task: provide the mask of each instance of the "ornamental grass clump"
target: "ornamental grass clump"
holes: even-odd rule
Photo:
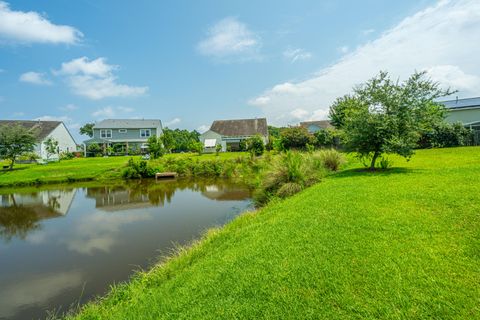
[[[324,149],[326,150],[321,150],[316,156],[316,158],[320,160],[320,162],[323,166],[325,168],[332,171],[338,171],[341,165],[345,164],[345,158],[342,153],[341,153],[334,149]]]

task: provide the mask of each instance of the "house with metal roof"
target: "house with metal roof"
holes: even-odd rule
[[[25,128],[25,130],[31,131],[35,136],[37,142],[35,146],[34,151],[41,159],[45,159],[49,158],[51,160],[58,159],[61,153],[66,152],[73,152],[77,151],[77,144],[64,123],[60,121],[50,121],[28,120],[0,120],[0,126],[5,125],[10,126],[15,125],[19,125]],[[47,156],[47,153],[45,143],[49,138],[55,139],[58,143],[57,153]]]
[[[313,133],[330,128],[333,128],[329,120],[320,120],[318,121],[308,121],[300,122],[300,126],[305,128],[309,131],[308,132],[313,134]]]
[[[83,142],[87,147],[93,144],[97,144],[101,146],[105,152],[106,148],[111,147],[126,153],[129,150],[140,152],[148,149],[147,139],[153,136],[161,137],[163,130],[161,120],[157,119],[107,119],[94,124],[93,130],[93,137],[90,139]]]
[[[480,97],[476,97],[474,98],[458,99],[440,102],[448,109],[447,121],[452,123],[456,122],[460,122],[464,124],[464,126],[471,128],[475,130],[480,130]]]
[[[202,134],[199,138],[204,147],[204,152],[215,152],[216,146],[221,145],[221,151],[236,151],[240,150],[240,143],[245,140],[255,135],[259,135],[266,145],[268,142],[268,127],[266,118],[260,118],[256,119],[248,119],[226,120],[217,120],[213,122],[209,130]]]

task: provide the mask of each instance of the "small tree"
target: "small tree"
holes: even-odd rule
[[[26,130],[23,126],[17,125],[10,126],[4,125],[0,127],[0,158],[10,161],[9,169],[12,170],[15,163],[17,157],[23,153],[32,152],[36,143],[35,133],[30,130]]]
[[[49,160],[51,155],[57,154],[59,142],[55,139],[51,137],[44,141],[45,150],[47,154],[47,160]]]
[[[217,157],[218,156],[222,149],[222,145],[220,144],[216,144],[215,149]]]
[[[95,124],[93,123],[86,123],[84,126],[80,127],[79,131],[81,135],[86,135],[90,137],[93,137],[93,128]]]
[[[409,79],[402,83],[392,81],[387,72],[380,72],[377,76],[354,89],[354,94],[337,100],[332,106],[330,112],[331,119],[335,126],[343,131],[342,141],[348,151],[355,152],[362,158],[371,158],[370,169],[374,171],[376,161],[383,153],[395,153],[408,159],[412,156],[421,132],[432,124],[442,120],[444,115],[443,106],[433,100],[453,93],[449,89],[445,90],[441,89],[438,83],[425,78],[425,72],[415,72]]]
[[[175,148],[175,141],[174,132],[171,130],[167,128],[164,128],[163,132],[160,138],[161,143],[163,144],[163,147],[167,153],[171,152],[171,150]]]
[[[199,155],[202,154],[203,150],[203,144],[201,142],[197,141],[191,141],[189,144],[189,148],[188,146],[189,151],[198,153]]]
[[[152,155],[153,159],[156,159],[163,156],[165,152],[165,148],[164,147],[161,139],[156,136],[152,136],[148,138],[148,143],[150,154]]]
[[[95,156],[100,153],[101,153],[101,147],[96,143],[94,143],[87,146],[87,151],[91,153]]]
[[[247,139],[246,143],[247,147],[247,151],[248,151],[253,154],[253,155],[258,156],[262,155],[264,153],[265,147],[264,143],[260,135],[255,135]]]
[[[282,144],[285,149],[304,149],[308,143],[312,143],[312,136],[306,128],[298,126],[286,128],[281,131],[281,138]]]

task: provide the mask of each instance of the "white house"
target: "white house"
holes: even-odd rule
[[[37,142],[34,151],[41,159],[47,159],[47,154],[45,145],[45,141],[51,138],[55,139],[58,143],[57,152],[49,157],[51,159],[58,159],[60,154],[63,152],[75,152],[77,149],[77,145],[69,131],[63,122],[57,121],[38,121],[34,120],[30,121],[26,120],[0,120],[0,126],[5,125],[11,126],[12,125],[19,125],[23,127],[27,130],[32,130],[36,137]]]
[[[267,121],[264,117],[257,119],[249,119],[227,120],[217,120],[213,122],[209,130],[202,134],[199,139],[204,146],[204,152],[215,152],[216,145],[221,145],[223,151],[231,150],[232,151],[236,151],[240,149],[240,143],[245,140],[255,135],[260,135],[265,145],[268,143],[268,128]]]

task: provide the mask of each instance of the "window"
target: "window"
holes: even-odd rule
[[[121,133],[127,133],[127,129],[119,129],[118,132]]]
[[[147,138],[151,136],[151,129],[140,129],[140,137],[143,138]]]
[[[100,137],[103,138],[112,138],[112,130],[110,129],[102,129],[104,130],[100,130]]]

